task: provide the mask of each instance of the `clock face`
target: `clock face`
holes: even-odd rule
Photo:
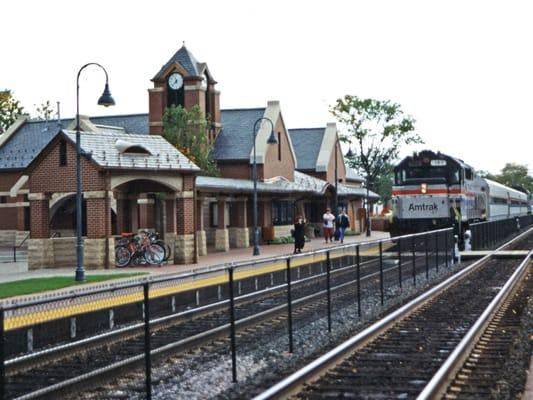
[[[176,90],[177,90],[182,87],[183,83],[183,77],[178,73],[174,73],[172,74],[171,74],[168,80],[168,83],[171,89]]]

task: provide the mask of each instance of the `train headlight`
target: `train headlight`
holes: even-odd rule
[[[422,183],[420,189],[422,194],[426,194],[427,192],[427,185],[426,183]]]

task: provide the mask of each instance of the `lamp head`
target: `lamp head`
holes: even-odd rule
[[[110,92],[108,83],[105,83],[105,88],[103,93],[99,99],[97,104],[100,105],[107,107],[115,105],[115,102]]]
[[[351,149],[350,147],[348,151],[345,156],[345,157],[350,158],[351,158],[355,155],[354,154]]]
[[[270,135],[267,141],[267,144],[278,144],[278,142],[273,130],[272,130]]]

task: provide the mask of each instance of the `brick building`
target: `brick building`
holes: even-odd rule
[[[323,128],[287,130],[279,102],[270,100],[263,108],[221,110],[216,83],[206,64],[198,62],[183,45],[152,79],[154,87],[148,90],[149,114],[91,117],[80,116],[83,175],[83,229],[86,266],[95,268],[113,265],[113,237],[121,232],[154,229],[161,233],[174,250],[174,263],[190,263],[210,251],[226,251],[230,248],[250,246],[252,231],[252,176],[254,125],[261,117],[272,121],[277,144],[266,144],[272,128],[266,123],[259,124],[255,137],[258,174],[258,223],[263,241],[288,235],[296,215],[304,215],[309,222],[308,235],[314,235],[326,207],[333,207],[336,192],[339,206],[347,209],[354,229],[362,230],[361,207],[366,191],[362,186],[364,180],[346,167],[334,122]],[[28,254],[30,268],[75,265],[75,122],[71,119],[52,121],[32,121],[22,117],[0,137],[0,247],[19,243],[29,233]],[[198,105],[209,121],[207,134],[214,147],[213,154],[220,172],[220,177],[202,176],[199,169],[161,136],[163,111],[170,105],[181,105],[187,108]]]

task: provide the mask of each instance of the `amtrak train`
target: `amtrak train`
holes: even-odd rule
[[[392,193],[393,211],[393,219],[391,235],[395,236],[403,234],[420,232],[452,226],[464,227],[468,223],[482,221],[504,219],[528,214],[528,196],[522,192],[493,181],[477,176],[473,168],[459,159],[437,152],[425,150],[403,159],[394,169],[394,184]]]

